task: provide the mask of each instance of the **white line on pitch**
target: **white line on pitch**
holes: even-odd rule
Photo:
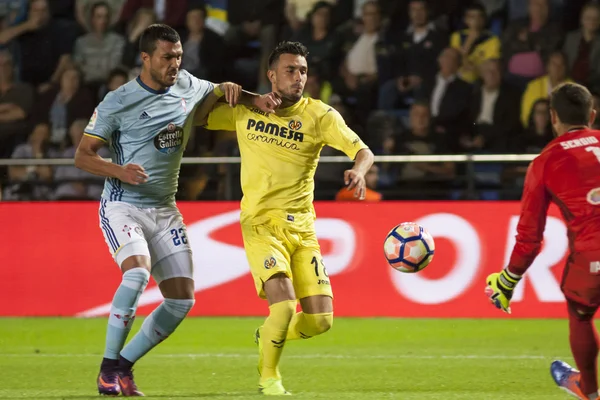
[[[285,358],[300,359],[406,359],[455,359],[508,360],[547,360],[555,358],[569,358],[567,357],[556,357],[537,355],[411,355],[407,354],[389,355],[350,355],[328,354],[303,354],[299,355],[285,355]],[[148,357],[165,358],[256,358],[256,354],[226,353],[177,353],[175,354],[152,354]],[[0,357],[45,357],[52,358],[75,357],[101,357],[101,354],[81,353],[83,354],[70,353],[0,353]]]

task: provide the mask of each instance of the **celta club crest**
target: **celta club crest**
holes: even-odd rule
[[[292,120],[289,123],[289,129],[296,131],[300,130],[302,128],[302,124],[300,121]]]
[[[270,269],[276,266],[276,262],[275,258],[271,256],[265,259],[264,264],[265,269]]]
[[[127,226],[129,225],[124,225],[123,229],[122,231],[128,235],[130,238],[131,236],[131,230],[134,228]]]

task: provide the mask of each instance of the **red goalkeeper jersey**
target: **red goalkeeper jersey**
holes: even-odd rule
[[[511,272],[522,275],[532,263],[540,250],[549,206],[552,201],[559,207],[567,225],[570,248],[571,252],[582,252],[600,250],[600,131],[588,129],[577,129],[568,132],[552,141],[530,165],[527,172],[521,204],[522,208],[517,230],[516,243],[512,253],[508,267]]]

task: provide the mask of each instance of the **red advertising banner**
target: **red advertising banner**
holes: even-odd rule
[[[375,204],[322,202],[316,204],[318,218],[316,227],[325,261],[335,294],[335,312],[337,316],[441,317],[505,317],[502,313],[492,307],[484,295],[485,277],[505,265],[512,249],[520,204],[513,202],[384,202]],[[3,226],[0,232],[0,316],[99,316],[108,312],[113,294],[120,281],[120,272],[109,253],[100,229],[97,203],[0,203],[0,220]],[[191,315],[228,315],[233,316],[264,315],[267,309],[265,303],[256,296],[242,244],[237,202],[192,202],[178,204],[188,226],[188,237],[193,249],[197,300]],[[545,244],[535,263],[515,292],[512,317],[562,317],[566,315],[564,301],[559,285],[568,246],[565,226],[555,208],[551,208],[545,234]],[[399,273],[388,266],[383,254],[383,241],[388,231],[396,224],[412,220],[427,228],[436,241],[436,254],[430,266],[416,274]],[[148,314],[163,298],[152,280],[140,300],[139,316]]]

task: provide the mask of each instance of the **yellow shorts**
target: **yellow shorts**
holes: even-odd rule
[[[318,295],[326,295],[333,298],[331,284],[320,252],[320,248],[315,232],[294,232],[274,224],[264,224],[258,225],[242,224],[242,233],[245,249],[257,292],[260,298],[266,298],[262,285],[275,274],[283,273],[289,277],[292,281],[297,299]]]

